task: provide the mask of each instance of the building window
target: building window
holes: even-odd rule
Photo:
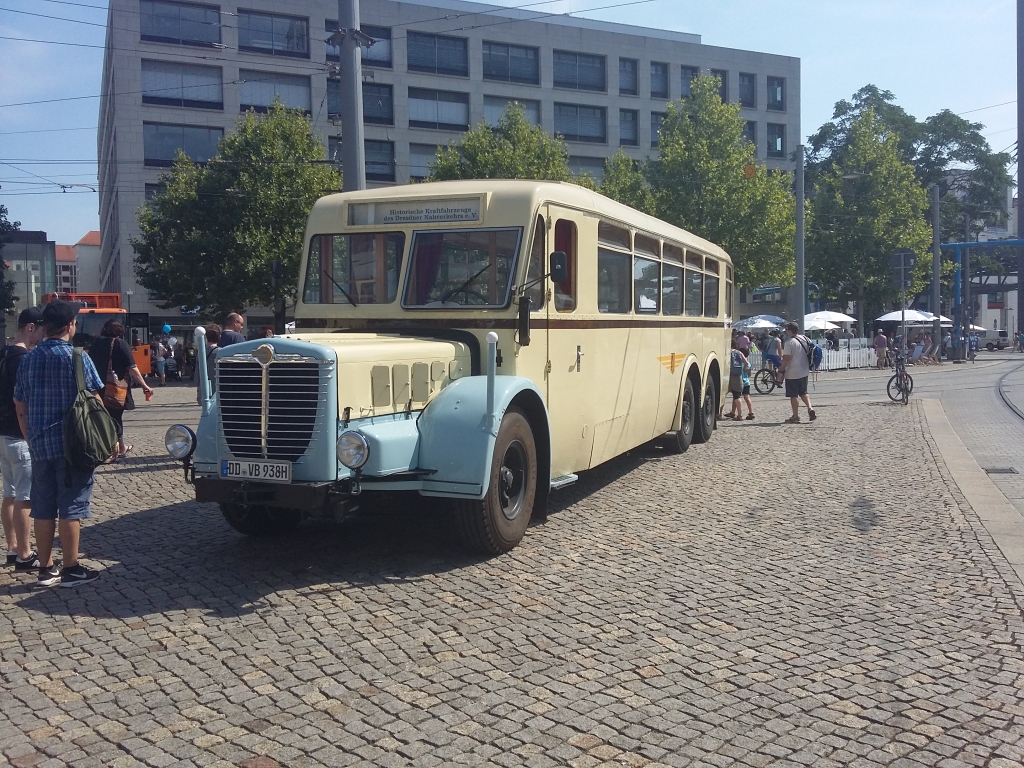
[[[469,126],[469,96],[465,93],[409,88],[408,95],[409,127],[444,130],[466,131]]]
[[[496,127],[507,106],[514,103],[519,104],[523,109],[526,120],[533,125],[540,125],[540,101],[524,100],[512,98],[484,95],[484,120],[490,127]]]
[[[638,95],[638,63],[637,59],[619,58],[619,91],[620,95]]]
[[[328,136],[328,160],[336,166],[340,171],[342,164],[342,157],[341,138],[336,136]]]
[[[308,21],[304,18],[238,10],[238,49],[272,55],[301,58],[309,58],[309,44]]]
[[[767,103],[767,109],[773,111],[783,111],[786,109],[785,100],[785,78],[777,77],[767,77],[768,98]]]
[[[601,143],[606,142],[606,120],[604,108],[570,104],[554,103],[554,120],[555,133],[562,135],[565,140],[570,141]]]
[[[364,123],[386,125],[394,125],[393,102],[393,86],[388,84],[379,84],[363,82],[362,86],[363,116]]]
[[[620,109],[619,143],[623,146],[638,146],[638,110],[632,110]]]
[[[757,121],[746,121],[743,130],[743,137],[757,148]]]
[[[767,156],[771,158],[785,158],[785,124],[767,123]]]
[[[756,108],[756,75],[751,73],[745,73],[741,72],[739,75],[739,101],[741,106],[747,108]]]
[[[539,84],[539,52],[538,48],[483,41],[483,77],[487,80],[528,84]]]
[[[595,182],[599,183],[602,181],[605,164],[604,158],[570,156],[568,162],[570,171],[575,176],[589,175]]]
[[[370,25],[362,25],[360,30],[373,39],[373,43],[367,47],[361,47],[361,61],[364,66],[392,68],[392,45],[390,28]],[[338,61],[340,57],[339,47],[328,42],[326,46],[326,58],[330,61]],[[326,20],[325,25],[326,38],[329,38],[338,28],[337,20]]]
[[[202,163],[208,161],[217,154],[217,145],[223,134],[223,129],[206,127],[155,123],[143,123],[144,157],[145,166],[171,167],[180,148],[193,162]]]
[[[435,161],[438,146],[434,145],[418,144],[410,144],[410,178],[418,180],[425,178],[430,175],[430,167]]]
[[[681,96],[684,98],[691,95],[691,82],[700,75],[700,68],[687,65],[681,66]]]
[[[725,70],[720,70],[712,69],[710,72],[711,76],[719,78],[720,82],[719,87],[719,93],[722,103],[728,103],[728,72]]]
[[[366,179],[378,181],[395,181],[394,143],[389,141],[364,140],[364,147]]]
[[[240,70],[239,77],[242,82],[240,88],[240,111],[252,109],[258,112],[266,112],[278,97],[282,105],[290,109],[298,109],[307,112],[311,112],[310,80],[308,76],[289,75],[280,73]]]
[[[651,97],[667,99],[669,96],[669,87],[668,64],[659,62],[651,62]]]
[[[555,50],[553,54],[553,78],[555,87],[581,90],[606,91],[605,62],[605,57],[580,53]]]
[[[653,149],[659,146],[660,135],[663,122],[667,115],[667,113],[657,112],[652,112],[650,125],[651,131],[651,145]]]
[[[140,0],[140,28],[142,40],[175,44],[211,47],[221,42],[221,29],[219,7],[178,2],[171,0]]]
[[[144,188],[145,200],[147,204],[152,202],[153,198],[158,195],[163,194],[166,190],[166,184],[160,183],[153,184],[151,183],[146,183]]]
[[[410,31],[407,34],[408,71],[451,75],[469,77],[468,58],[468,44],[465,38],[428,34]]]
[[[142,60],[142,103],[149,104],[183,107],[215,109],[223,109],[222,70],[218,67],[204,66],[162,61]]]

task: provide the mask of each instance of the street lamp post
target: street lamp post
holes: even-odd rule
[[[128,314],[131,314],[131,298],[134,294],[133,289],[128,289],[124,292],[127,298],[127,308]]]

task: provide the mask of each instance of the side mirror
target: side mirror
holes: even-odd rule
[[[551,253],[549,259],[549,275],[553,283],[565,283],[568,279],[568,258],[565,252],[558,251]]]
[[[530,324],[531,300],[528,296],[524,295],[520,297],[518,305],[518,323],[517,325],[519,345],[524,347],[530,345]]]

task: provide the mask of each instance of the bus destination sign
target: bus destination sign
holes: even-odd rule
[[[436,201],[400,201],[350,205],[350,224],[356,225],[381,224],[397,225],[408,224],[461,222],[480,221],[480,198],[467,198]]]

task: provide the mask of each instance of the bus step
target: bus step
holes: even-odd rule
[[[550,488],[553,490],[557,490],[568,486],[574,483],[578,480],[578,476],[575,474],[569,474],[564,476],[553,478],[550,483]]]

